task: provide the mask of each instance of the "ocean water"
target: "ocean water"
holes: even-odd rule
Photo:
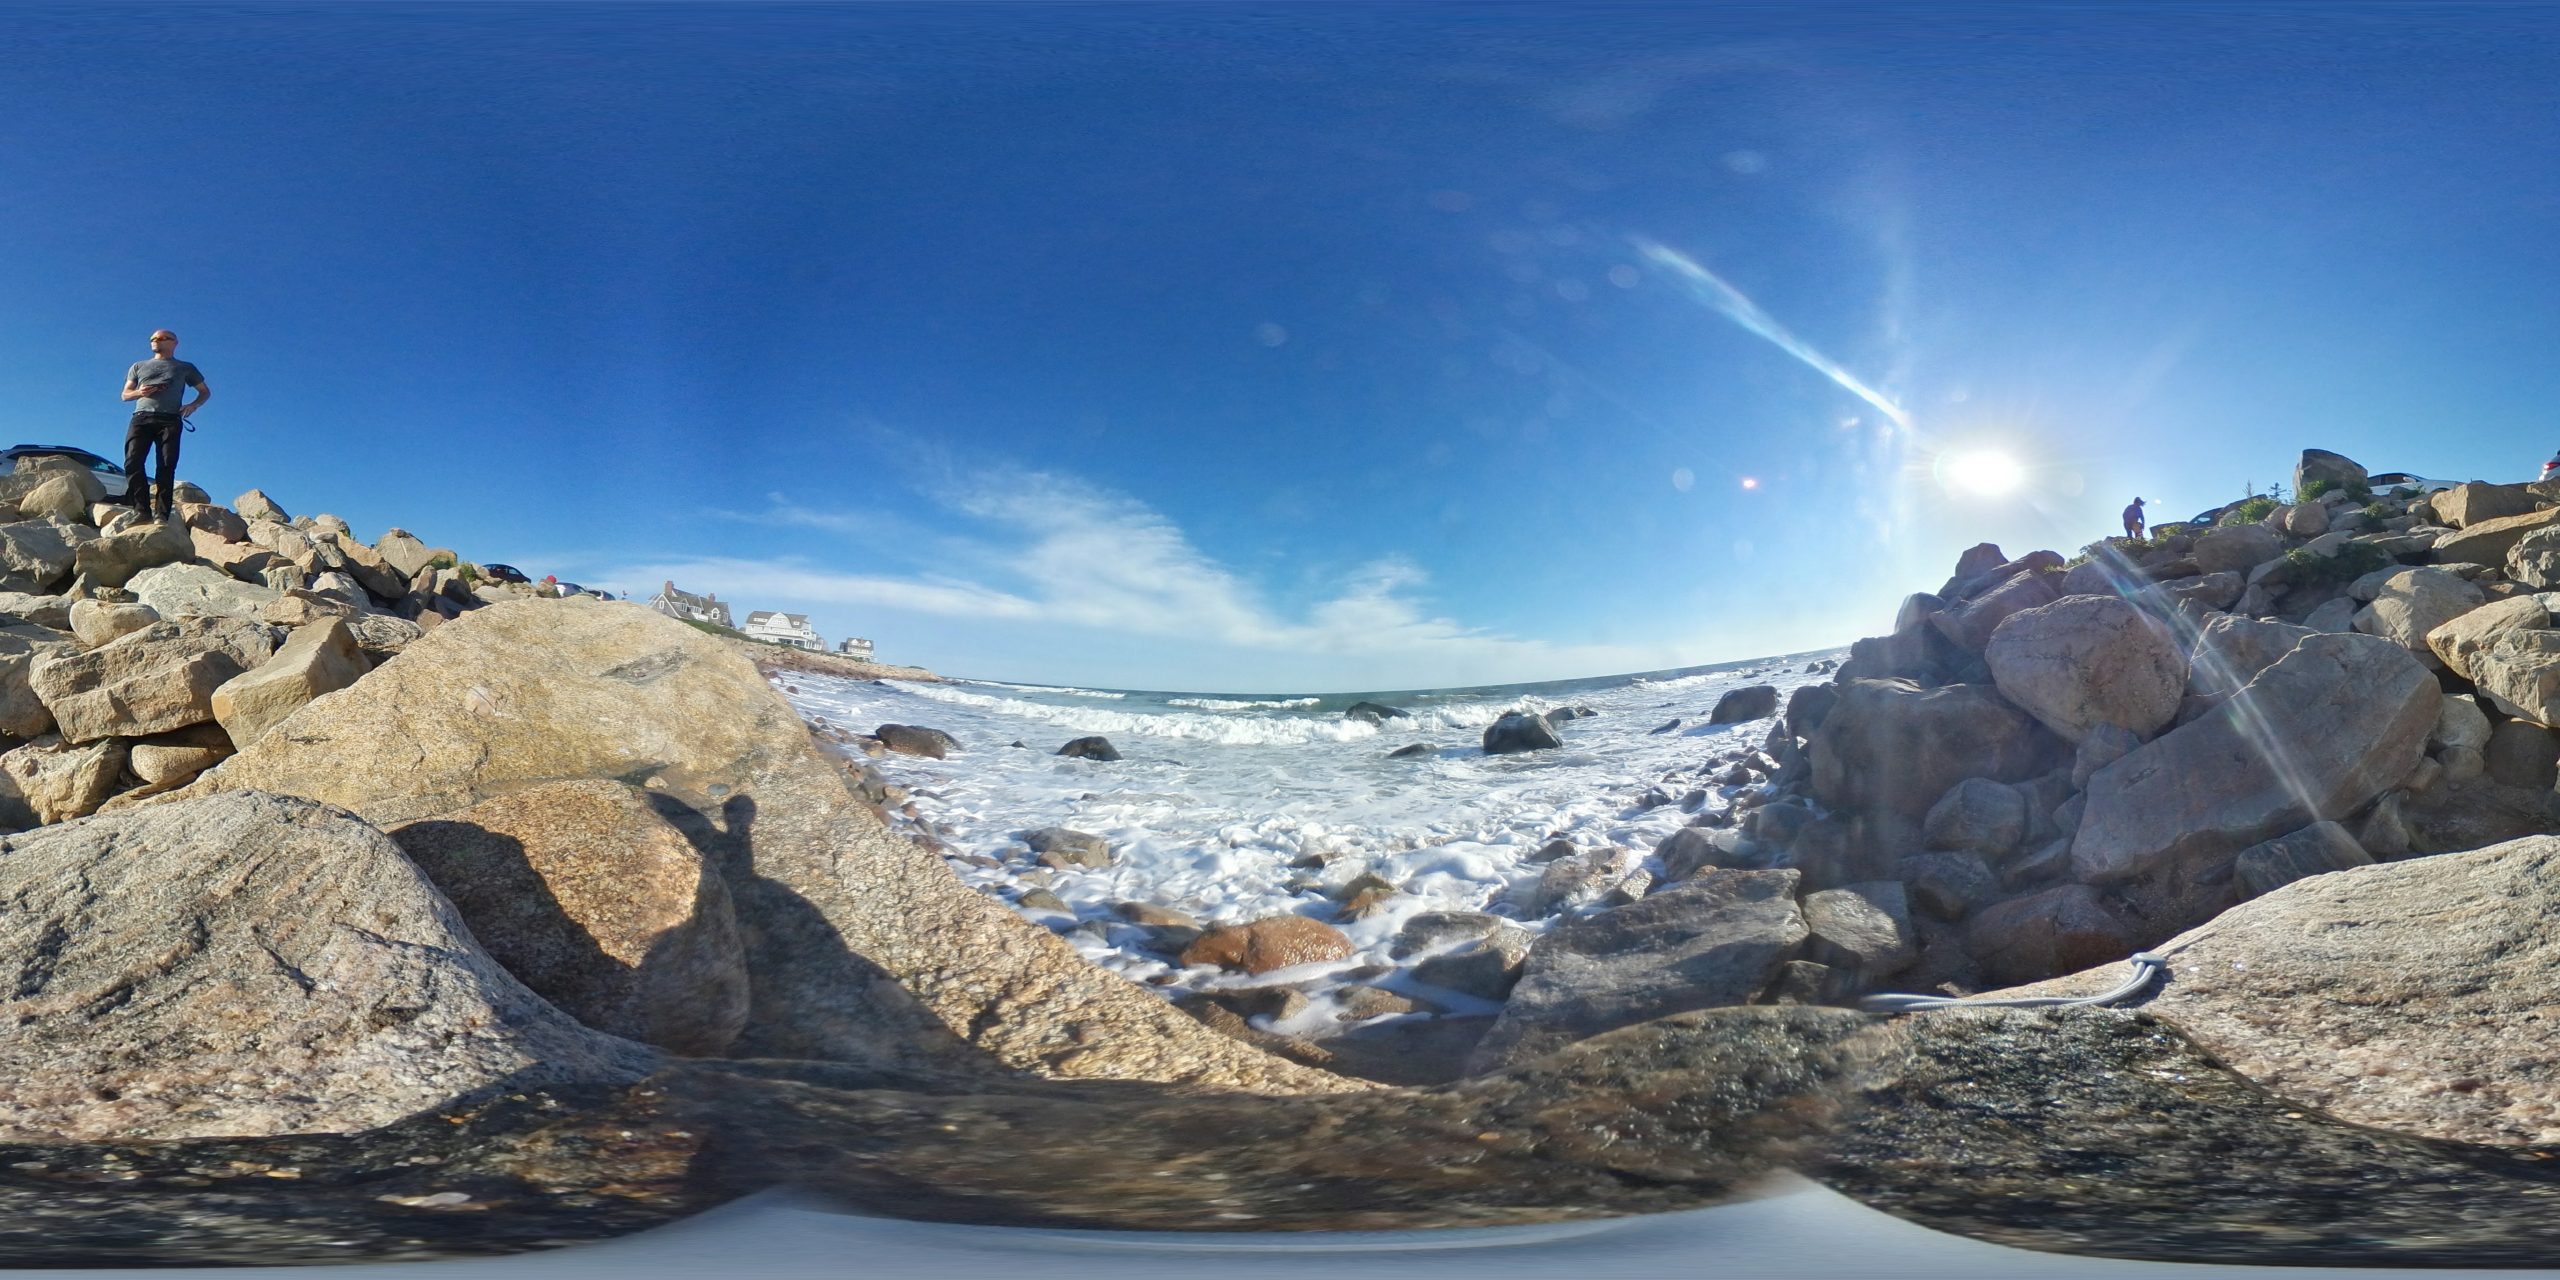
[[[1010,904],[1036,886],[1064,901],[1067,911],[1024,909],[1092,960],[1171,997],[1207,989],[1288,984],[1310,994],[1308,1007],[1265,1029],[1320,1037],[1345,1028],[1335,994],[1354,981],[1417,997],[1451,1014],[1493,1013],[1493,1003],[1416,983],[1389,950],[1400,928],[1423,911],[1474,910],[1513,916],[1535,931],[1553,926],[1520,910],[1545,868],[1533,855],[1559,837],[1585,849],[1611,845],[1644,853],[1694,816],[1675,801],[1704,782],[1691,775],[1717,753],[1760,745],[1771,721],[1708,727],[1705,717],[1726,690],[1765,682],[1782,692],[1828,678],[1809,669],[1846,651],[1822,650],[1757,660],[1622,676],[1481,688],[1275,695],[1089,689],[974,680],[929,684],[794,675],[776,680],[804,718],[865,733],[890,722],[947,731],[961,747],[944,761],[892,753],[875,762],[889,780],[909,789],[919,820],[940,839],[963,881]],[[1178,909],[1211,926],[1292,912],[1335,924],[1355,945],[1351,958],[1253,976],[1177,966],[1114,909],[1133,901]],[[1504,713],[1570,707],[1596,713],[1557,724],[1562,749],[1492,757],[1481,752],[1482,731]],[[1108,868],[1040,869],[1019,834],[1052,825],[1104,836],[1115,854]],[[1403,890],[1367,919],[1342,920],[1329,893],[1367,872],[1383,876]],[[1124,758],[1102,763],[1054,754],[1070,738],[1105,735]],[[1375,725],[1343,714],[1362,699],[1407,710],[1409,717]],[[1419,758],[1389,759],[1390,751],[1418,742],[1433,749]],[[1647,807],[1640,800],[1657,787],[1676,803]],[[1708,785],[1710,807],[1728,802]]]

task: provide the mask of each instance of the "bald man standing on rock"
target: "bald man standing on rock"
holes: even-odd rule
[[[125,443],[126,492],[122,497],[144,520],[154,517],[153,488],[143,466],[156,447],[157,517],[164,524],[172,513],[177,460],[187,419],[210,398],[210,388],[195,365],[175,358],[177,335],[163,328],[150,335],[151,357],[130,366],[121,399],[135,404]],[[194,387],[198,396],[190,403],[181,404],[186,387]]]

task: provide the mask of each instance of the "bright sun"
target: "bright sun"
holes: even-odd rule
[[[2023,469],[2011,455],[1997,450],[1983,449],[1953,454],[1946,457],[1941,475],[1950,488],[1987,496],[2005,494],[2017,488],[2024,478]]]

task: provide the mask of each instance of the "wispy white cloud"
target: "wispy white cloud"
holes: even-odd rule
[[[1286,657],[1300,671],[1309,655],[1327,655],[1352,684],[1413,684],[1477,683],[1668,666],[1675,658],[1663,647],[1561,645],[1470,626],[1436,612],[1427,601],[1428,574],[1401,556],[1382,556],[1349,572],[1328,596],[1296,609],[1280,607],[1258,585],[1199,549],[1172,520],[1144,503],[1056,473],[1005,469],[942,478],[928,496],[941,507],[977,522],[983,531],[968,537],[943,536],[937,573],[850,572],[825,566],[818,558],[687,557],[619,567],[614,580],[653,584],[663,579],[714,584],[726,598],[899,611],[1002,625],[1032,639],[1055,627],[1128,637],[1159,653],[1217,651],[1238,659]],[[871,517],[802,508],[776,497],[767,511],[742,515],[753,523],[831,532],[866,540],[877,527]]]

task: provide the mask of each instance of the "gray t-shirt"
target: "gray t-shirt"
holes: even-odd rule
[[[135,363],[129,370],[127,387],[156,386],[161,388],[159,394],[140,398],[132,402],[136,413],[179,414],[185,387],[204,387],[205,381],[197,367],[183,360],[155,357]]]

